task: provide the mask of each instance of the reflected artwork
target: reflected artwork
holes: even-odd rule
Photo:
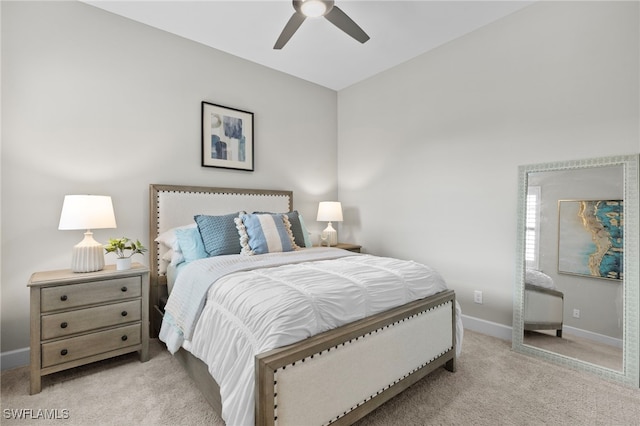
[[[616,280],[623,280],[623,200],[560,200],[559,206],[558,272],[563,273]]]

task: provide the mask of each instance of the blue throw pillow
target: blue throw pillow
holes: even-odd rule
[[[243,246],[242,254],[263,254],[267,253],[292,251],[297,248],[291,230],[291,226],[286,215],[282,214],[246,214],[235,220],[240,236],[241,245]]]
[[[287,216],[290,224],[290,228],[296,245],[300,247],[309,247],[312,245],[307,245],[306,242],[305,237],[308,238],[305,227],[299,214],[298,211],[295,210],[290,212],[282,214]],[[276,214],[278,213],[266,212],[252,212],[255,214]]]
[[[235,224],[234,219],[238,217],[238,213],[234,213],[220,216],[196,215],[194,218],[197,224],[206,251],[209,256],[214,256],[232,254],[238,254],[241,252],[240,239]]]
[[[201,235],[197,227],[181,229],[175,229],[176,237],[185,262],[189,262],[208,257],[208,253],[205,249]]]
[[[300,213],[298,217],[301,228],[301,230],[303,237],[304,245],[298,244],[297,240],[296,238],[296,243],[297,245],[302,247],[303,246],[309,248],[313,246],[311,242],[310,236],[305,224],[303,217]]]

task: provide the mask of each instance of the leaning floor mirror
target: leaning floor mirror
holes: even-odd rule
[[[539,357],[572,368],[591,372],[603,377],[636,387],[640,386],[640,318],[639,247],[640,233],[638,184],[639,180],[639,154],[520,166],[518,170],[519,188],[518,198],[516,283],[514,288],[513,349],[518,352]]]

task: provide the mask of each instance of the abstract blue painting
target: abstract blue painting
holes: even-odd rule
[[[249,112],[222,106],[202,101],[202,166],[237,169],[253,171],[253,114]]]
[[[558,272],[563,273],[623,281],[624,231],[623,200],[560,200],[559,205],[558,262]]]

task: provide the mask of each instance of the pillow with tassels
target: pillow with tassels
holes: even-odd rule
[[[286,252],[296,250],[298,247],[295,242],[291,229],[291,225],[287,216],[283,214],[244,214],[235,219],[236,227],[240,236],[241,253],[247,255],[253,255],[278,252]]]

